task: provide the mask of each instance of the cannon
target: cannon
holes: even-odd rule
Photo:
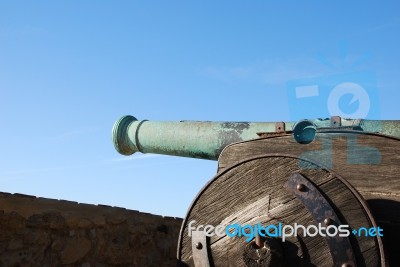
[[[124,116],[115,123],[112,132],[114,145],[117,151],[125,156],[137,152],[162,154],[213,160],[218,160],[217,173],[200,191],[189,207],[181,228],[177,251],[177,266],[211,267],[215,266],[400,266],[400,127],[400,121],[346,119],[335,116],[328,119],[303,120],[296,122],[208,122],[188,121],[170,122],[140,121],[132,116]]]

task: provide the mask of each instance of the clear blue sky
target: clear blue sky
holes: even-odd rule
[[[346,73],[372,73],[376,81],[373,86],[379,94],[379,100],[373,99],[374,108],[379,110],[379,119],[400,119],[399,103],[400,65],[400,5],[398,1],[330,1],[188,1],[0,1],[0,191],[27,194],[51,198],[73,200],[78,202],[119,206],[151,213],[183,217],[192,200],[203,185],[216,173],[216,162],[164,156],[142,156],[123,157],[115,151],[111,141],[111,127],[121,115],[131,114],[139,119],[160,120],[268,121],[294,120],[303,117],[329,117],[326,109],[310,105],[305,108],[294,104],[288,93],[288,85],[293,81],[308,79],[323,83],[328,76],[342,77]],[[345,81],[352,82],[352,74]]]

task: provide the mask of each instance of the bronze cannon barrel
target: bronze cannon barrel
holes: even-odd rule
[[[131,155],[136,152],[161,154],[204,159],[217,160],[220,153],[229,144],[258,138],[257,133],[273,133],[277,131],[277,122],[221,122],[199,121],[178,121],[174,122],[139,120],[132,116],[124,116],[115,123],[112,132],[113,143],[117,151],[124,155]],[[396,137],[400,137],[400,121],[359,120],[339,118],[339,124],[343,127],[355,127],[359,130],[370,132],[378,132]],[[282,123],[288,132],[294,132],[296,139],[296,131],[304,132],[311,127],[314,131],[319,128],[326,128],[331,126],[332,121],[329,119],[317,119],[315,120],[306,120],[298,122],[288,122]]]

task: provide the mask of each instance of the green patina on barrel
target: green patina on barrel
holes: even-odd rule
[[[124,116],[115,123],[112,132],[113,143],[117,151],[124,155],[131,155],[136,152],[161,154],[204,159],[217,160],[222,150],[228,145],[237,142],[249,140],[258,138],[257,133],[274,133],[276,122],[231,122],[187,121],[179,121],[175,122],[138,120],[132,116]],[[376,132],[400,138],[400,121],[390,120],[372,120],[340,119],[340,127],[351,127],[361,131],[370,132]],[[331,119],[316,119],[308,121],[317,129],[331,127]],[[293,131],[299,123],[293,122],[285,122],[286,131]]]

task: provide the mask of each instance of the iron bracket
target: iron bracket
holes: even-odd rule
[[[341,117],[339,116],[332,116],[330,120],[331,124],[331,127],[334,128],[341,127]]]
[[[285,123],[283,122],[276,122],[275,127],[275,132],[278,133],[282,133],[286,132],[285,125]]]
[[[207,236],[205,235],[204,231],[194,231],[190,234],[192,234],[192,250],[194,266],[197,267],[209,267],[211,266],[209,261],[208,248]]]
[[[325,226],[334,225],[338,226],[342,224],[339,218],[333,208],[328,201],[315,185],[305,177],[298,173],[293,173],[288,179],[284,186],[291,193],[304,205],[311,214],[316,223],[320,223]],[[325,238],[333,259],[334,266],[347,266],[356,267],[356,262],[350,240],[348,237],[336,235],[332,237],[326,234],[325,233]]]

